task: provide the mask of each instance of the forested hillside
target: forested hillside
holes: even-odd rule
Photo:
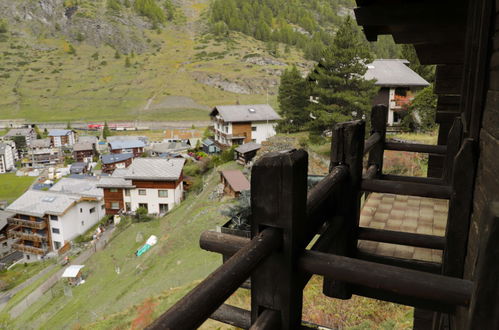
[[[341,20],[348,15],[354,4],[354,0],[315,0],[311,1],[289,0],[265,0],[257,1],[235,0],[214,0],[210,9],[210,20],[214,33],[222,35],[231,30],[240,32],[266,42],[279,42],[289,45],[294,45],[302,49],[307,59],[318,60],[323,48],[331,44],[333,34]]]

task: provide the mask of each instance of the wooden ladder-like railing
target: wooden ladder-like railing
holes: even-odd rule
[[[252,168],[251,187],[252,219],[251,223],[252,239],[209,231],[202,234],[200,244],[203,249],[223,254],[228,260],[153,323],[149,329],[195,329],[209,317],[241,328],[262,329],[287,329],[310,328],[301,321],[303,289],[313,274],[324,276],[323,293],[328,296],[347,299],[356,294],[433,310],[451,313],[458,306],[469,308],[472,315],[483,313],[484,299],[476,294],[483,284],[491,281],[483,262],[477,271],[483,275],[483,283],[473,283],[462,278],[465,244],[463,240],[465,224],[458,223],[468,214],[465,206],[459,204],[464,196],[462,189],[467,189],[474,176],[470,167],[466,169],[472,173],[462,173],[473,159],[474,141],[465,141],[459,150],[454,146],[431,146],[386,142],[386,106],[375,106],[372,112],[370,137],[364,142],[365,122],[355,121],[336,125],[333,135],[330,173],[307,193],[308,154],[302,150],[270,153],[260,158]],[[372,191],[450,199],[449,216],[445,238],[430,235],[359,228],[359,217],[362,193]],[[444,175],[440,179],[391,176],[382,173],[384,150],[401,150],[446,155],[447,159]],[[382,256],[359,254],[356,243],[359,239],[445,250],[442,266],[412,260],[392,260]],[[251,311],[223,304],[250,276],[251,280]],[[454,129],[449,141],[460,141],[460,129]],[[368,153],[368,166],[363,177],[363,160]],[[492,217],[499,217],[496,211]],[[450,155],[455,150],[456,155]]]

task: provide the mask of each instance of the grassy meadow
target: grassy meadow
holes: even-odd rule
[[[22,177],[18,177],[13,173],[7,173],[3,174],[0,174],[0,200],[6,200],[9,204],[12,202],[24,193],[34,181],[36,177],[27,177],[29,176]]]

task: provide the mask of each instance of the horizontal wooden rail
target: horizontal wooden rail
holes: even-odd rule
[[[435,262],[425,261],[413,259],[405,259],[396,257],[386,256],[361,251],[357,251],[356,256],[357,259],[388,265],[431,273],[437,274],[441,274],[441,263]]]
[[[234,291],[247,279],[258,264],[275,250],[281,246],[281,236],[278,230],[271,228],[267,228],[238,251],[234,255],[167,311],[158,318],[147,329],[194,329],[198,327],[215,312]]]
[[[358,233],[358,238],[362,240],[366,240],[380,242],[402,245],[432,249],[436,249],[443,250],[445,247],[445,237],[413,233],[386,230],[362,227],[360,227]]]
[[[211,319],[243,329],[248,329],[251,325],[251,315],[250,311],[233,306],[226,304],[222,304],[210,317]]]
[[[201,234],[200,241],[200,247],[207,251],[219,253],[225,256],[229,257],[233,255],[243,247],[249,243],[251,239],[244,237],[237,236],[230,234],[223,233],[212,231],[206,231]]]
[[[259,316],[255,322],[250,328],[250,330],[272,330],[281,328],[280,321],[280,317],[279,313],[273,310],[267,309],[265,309]]]
[[[364,146],[364,155],[370,152],[374,146],[381,141],[381,137],[380,133],[376,132],[375,132],[365,141]]]
[[[417,183],[409,182],[391,181],[375,179],[362,180],[361,189],[364,191],[386,193],[415,196],[445,199],[449,199],[451,194],[451,188],[448,186]]]
[[[444,181],[440,178],[426,177],[424,177],[404,176],[400,175],[385,174],[381,175],[380,179],[390,181],[396,181],[409,182],[426,184],[443,185]]]
[[[305,251],[298,261],[298,265],[301,270],[311,273],[328,277],[353,284],[384,290],[390,292],[447,304],[466,306],[470,304],[472,285],[471,281],[391,266],[330,254],[312,251]]]
[[[423,153],[436,154],[445,155],[447,151],[447,147],[440,145],[431,145],[411,143],[404,143],[400,142],[386,141],[385,144],[385,150],[405,151],[410,152]]]

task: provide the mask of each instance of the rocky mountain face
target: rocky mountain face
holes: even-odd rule
[[[133,51],[137,53],[142,52],[148,48],[147,43],[144,39],[143,30],[151,27],[151,23],[129,10],[120,11],[119,13],[109,10],[106,5],[106,1],[80,1],[80,3],[63,0],[0,0],[0,18],[6,21],[11,31],[21,37],[52,38],[62,37],[70,41],[84,41],[94,46],[109,45],[123,53],[129,53]]]

